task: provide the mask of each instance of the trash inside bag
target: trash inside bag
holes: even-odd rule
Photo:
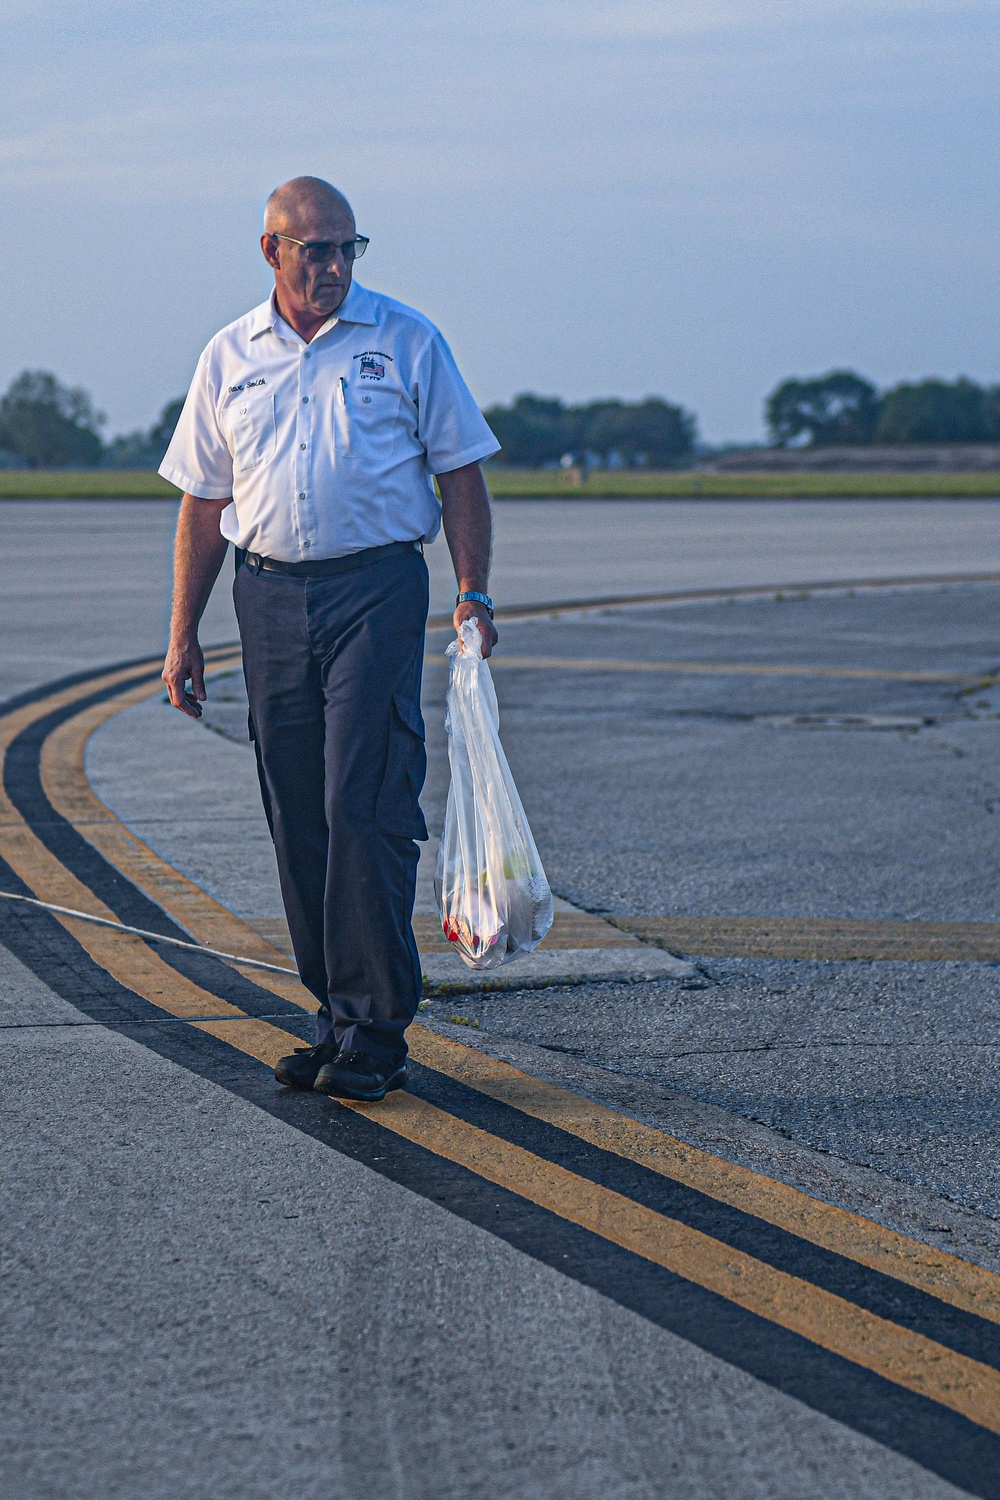
[[[451,664],[446,713],[451,779],[444,829],[438,852],[435,888],[444,933],[471,969],[492,969],[534,949],[549,931],[553,917],[552,895],[499,738],[499,709],[490,670],[481,653],[481,635],[474,620],[466,620],[447,651]]]

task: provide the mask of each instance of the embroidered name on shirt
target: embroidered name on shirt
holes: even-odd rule
[[[228,388],[228,393],[238,393],[246,389],[248,390],[257,387],[265,386],[266,382],[264,376],[242,384],[234,385]]]
[[[374,350],[369,350],[353,356],[353,359],[359,361],[359,378],[363,380],[367,379],[379,381],[385,377],[385,361],[394,362],[393,357],[382,351]]]

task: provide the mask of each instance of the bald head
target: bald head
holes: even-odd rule
[[[270,193],[265,209],[264,223],[265,233],[285,233],[299,236],[303,225],[318,218],[334,217],[342,222],[346,217],[353,224],[353,214],[347,198],[330,184],[314,176],[301,176],[289,180]]]
[[[261,250],[274,272],[277,301],[283,317],[307,341],[338,308],[350,289],[356,249],[356,227],[353,212],[345,196],[325,181],[315,177],[303,176],[291,179],[273,191],[267,202]]]

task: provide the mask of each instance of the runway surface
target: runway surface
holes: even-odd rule
[[[277,1089],[268,1065],[310,1027],[296,982],[0,901],[3,1100],[4,1491],[16,1495],[468,1495],[759,1496],[1000,1494],[1000,1251],[995,1133],[996,881],[997,585],[981,584],[566,613],[505,625],[496,674],[506,744],[556,889],[590,921],[684,954],[691,978],[432,999],[413,1032],[414,1076],[406,1095],[364,1110]],[[4,799],[0,820],[3,887],[237,953],[283,961],[273,876],[247,748],[238,734],[238,655],[220,647],[215,730],[175,716],[159,701],[154,654],[144,651],[158,542],[137,524],[130,557],[144,559],[146,592],[131,578],[114,656],[108,603],[63,577],[62,623],[76,614],[74,672],[53,673],[54,628],[32,662],[28,582],[21,580],[20,691],[3,705]],[[430,637],[425,701],[431,747],[427,818],[439,827],[443,803],[440,637]]]

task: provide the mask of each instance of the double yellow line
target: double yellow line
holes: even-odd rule
[[[491,1133],[411,1094],[401,1093],[362,1111],[378,1125],[508,1191],[813,1343],[1000,1434],[1000,1372],[881,1316]],[[417,1025],[408,1033],[415,1060],[469,1088],[618,1158],[651,1171],[988,1322],[1000,1325],[1000,1276],[720,1158]],[[284,956],[160,857],[120,823],[89,787],[83,765],[87,739],[107,718],[161,690],[149,667],[130,667],[53,693],[0,719],[0,750],[4,754],[20,732],[57,709],[82,704],[46,737],[41,756],[42,786],[55,809],[116,868],[201,943],[278,963]],[[223,1000],[172,969],[144,940],[58,917],[89,955],[118,982],[162,1010],[267,1065],[299,1043],[298,1037]],[[47,848],[5,793],[0,793],[0,853],[39,898],[114,918],[114,913]],[[315,1002],[294,980],[247,969],[254,982],[311,1012]],[[232,650],[211,654],[210,670],[228,670],[239,660]],[[113,695],[94,704],[81,702],[104,688]]]

